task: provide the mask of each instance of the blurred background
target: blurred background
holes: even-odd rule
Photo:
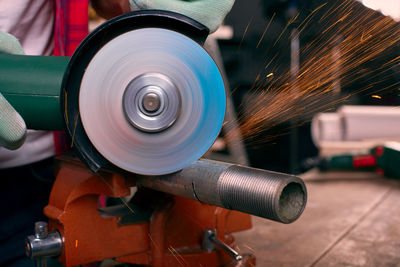
[[[400,1],[394,0],[340,1],[292,0],[237,0],[232,10],[225,21],[225,31],[230,32],[230,36],[218,40],[228,80],[231,88],[233,101],[250,164],[255,167],[298,174],[309,169],[303,163],[305,159],[316,156],[319,150],[311,138],[311,120],[317,113],[334,111],[342,105],[361,105],[396,106],[400,104],[399,90],[400,68],[398,61],[400,54],[399,38]]]

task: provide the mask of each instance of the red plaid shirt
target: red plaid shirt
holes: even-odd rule
[[[71,56],[81,42],[88,34],[88,8],[89,0],[55,0],[56,4],[55,6],[56,10],[55,20],[54,39],[55,43],[54,50],[54,56]]]
[[[53,56],[71,56],[81,42],[88,34],[88,10],[89,0],[55,0],[55,16],[54,39],[54,49]],[[59,155],[68,150],[65,133],[56,131],[54,135],[56,154]]]

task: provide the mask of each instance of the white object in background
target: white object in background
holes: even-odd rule
[[[314,144],[318,145],[322,141],[339,141],[343,140],[343,130],[341,116],[337,113],[320,113],[315,115],[312,121],[311,126],[312,137]]]
[[[322,113],[318,114],[313,118],[311,128],[313,141],[318,147],[322,142],[343,141],[356,141],[376,139],[393,139],[400,138],[400,108],[396,107],[382,106],[343,106],[334,113]]]
[[[391,16],[394,20],[400,21],[400,1],[398,0],[361,0],[362,3],[366,6],[373,9],[378,11],[387,16]]]

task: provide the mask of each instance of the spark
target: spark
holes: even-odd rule
[[[106,177],[104,177],[100,174],[97,174],[98,178],[99,176],[100,178],[104,184],[108,187],[111,192],[113,192],[113,190],[114,190],[112,186],[106,179]],[[129,211],[133,214],[135,213],[131,206],[129,205],[123,197],[119,197],[119,198],[123,204],[123,205],[127,207]]]
[[[248,30],[253,20],[254,16],[252,17],[251,17],[246,27],[241,40],[239,44],[238,50],[239,49],[240,49],[244,40]]]
[[[245,112],[239,116],[241,122],[240,133],[231,132],[227,135],[241,134],[245,140],[254,143],[271,140],[284,133],[264,135],[265,131],[269,131],[278,125],[292,120],[301,122],[309,121],[315,113],[333,109],[336,106],[348,100],[350,96],[368,92],[373,98],[382,99],[377,93],[396,89],[400,86],[399,82],[393,82],[378,90],[373,88],[380,82],[388,81],[390,75],[387,71],[400,65],[400,57],[394,54],[390,56],[379,66],[372,69],[365,69],[364,65],[379,57],[386,51],[400,42],[400,26],[389,17],[379,16],[375,11],[368,9],[361,10],[356,8],[359,3],[353,1],[345,0],[339,4],[329,7],[318,21],[325,28],[317,38],[301,48],[302,62],[295,80],[291,77],[290,70],[281,75],[277,76],[273,79],[269,79],[275,71],[267,75],[260,76],[261,72],[257,75],[250,93],[253,97],[239,108],[245,108]],[[350,85],[356,80],[365,79],[372,82],[362,88],[338,98],[335,94],[338,77],[342,88]],[[314,10],[298,27],[298,31],[306,31],[311,19],[325,7],[325,3]],[[297,18],[297,16],[289,21],[275,42],[273,46],[281,39],[284,33]],[[279,63],[279,57],[274,55],[263,70],[271,69],[270,65]],[[339,51],[340,57],[332,56],[335,51]],[[286,127],[283,131],[288,131],[295,125]],[[295,85],[297,92],[292,91]],[[337,73],[338,65],[341,71]]]
[[[249,246],[245,244],[243,246],[248,249],[253,253],[255,254],[256,252],[254,249]]]
[[[129,205],[123,197],[119,197],[119,198],[123,204],[127,207],[132,214],[134,214],[135,213],[131,206]]]
[[[270,26],[276,14],[275,12],[269,21],[264,31],[257,44],[256,48],[258,48],[264,38],[264,37]]]
[[[181,266],[186,266],[184,265],[188,266],[189,265],[188,262],[186,262],[184,258],[171,246],[170,245],[168,249],[174,257]]]
[[[79,116],[77,115],[76,114],[75,121],[73,131],[71,139],[72,139],[71,142],[70,148],[71,146],[71,149],[74,145],[74,139],[76,131],[78,120]]]
[[[267,78],[271,77],[275,74],[272,73],[269,73],[266,77]]]
[[[78,240],[75,240],[75,246],[77,249],[78,245]]]
[[[148,236],[151,242],[155,248],[156,249],[159,251],[162,251],[160,246],[155,242],[150,233],[148,233]]]
[[[298,34],[301,34],[303,30],[307,28],[308,25],[311,20],[321,8],[323,8],[326,4],[327,6],[327,2],[324,3],[312,11],[300,25],[298,26],[299,32]]]
[[[291,18],[287,24],[286,25],[282,32],[281,32],[279,36],[275,42],[273,46],[275,46],[279,41],[283,35],[289,27],[297,18],[299,14],[298,13],[295,17]]]
[[[267,63],[264,69],[267,69],[275,60],[278,55],[279,54],[275,54],[273,58],[270,60],[268,64]]]

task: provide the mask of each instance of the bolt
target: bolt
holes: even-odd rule
[[[35,237],[39,239],[43,239],[47,237],[48,233],[48,224],[45,222],[40,221],[35,223]]]
[[[161,105],[161,101],[159,95],[151,92],[152,93],[147,93],[143,98],[142,104],[144,109],[148,112],[155,112],[159,109]]]

